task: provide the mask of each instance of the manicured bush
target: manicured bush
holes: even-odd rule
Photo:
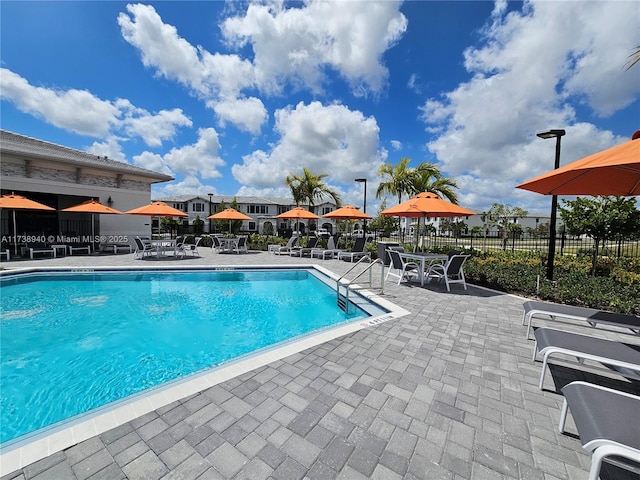
[[[602,275],[590,276],[591,262],[589,257],[557,256],[554,262],[554,281],[546,280],[546,257],[530,253],[491,252],[486,254],[475,253],[465,266],[465,274],[469,282],[499,290],[546,301],[575,305],[627,313],[640,314],[640,261],[633,259],[618,259],[607,258],[599,259],[596,271]]]

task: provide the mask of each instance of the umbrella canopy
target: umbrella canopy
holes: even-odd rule
[[[225,210],[209,216],[208,219],[221,220],[229,220],[229,232],[231,235],[231,222],[234,220],[251,220],[253,218],[238,211],[233,208],[226,208]]]
[[[283,213],[276,216],[276,218],[296,220],[296,231],[299,232],[299,221],[302,219],[319,219],[319,216],[303,208],[298,206],[288,211]]]
[[[252,217],[246,215],[232,208],[226,208],[225,210],[209,216],[208,219],[221,220],[252,220]]]
[[[14,252],[17,257],[18,244],[17,241],[16,210],[34,210],[55,211],[55,209],[51,207],[29,199],[19,195],[13,194],[7,194],[0,197],[0,209],[9,209],[13,210],[14,246]]]
[[[519,188],[547,195],[602,195],[623,196],[640,195],[640,130],[634,134],[632,140],[591,155],[552,171],[546,173],[516,186]]]
[[[373,217],[359,210],[355,207],[351,205],[346,205],[322,216],[325,218],[336,219],[342,219],[346,220],[349,219],[372,219]]]
[[[92,213],[91,214],[92,243],[95,243],[95,223],[94,218],[95,214],[124,214],[121,211],[105,205],[94,199],[90,199],[79,204],[61,210],[61,212]]]
[[[319,216],[307,210],[302,207],[297,207],[276,216],[276,218],[289,219],[293,220],[306,219],[319,219]]]
[[[135,208],[124,213],[128,214],[148,216],[169,217],[188,217],[188,214],[180,210],[176,209],[161,201],[156,201],[146,205]]]
[[[402,203],[384,210],[380,214],[391,216],[416,217],[445,217],[468,216],[475,215],[475,212],[459,206],[442,199],[438,195],[428,192],[423,192]]]

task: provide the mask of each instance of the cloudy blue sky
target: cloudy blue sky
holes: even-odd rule
[[[1,128],[173,175],[177,180],[154,187],[153,197],[189,193],[288,196],[284,176],[308,168],[314,173],[327,173],[326,182],[342,194],[346,203],[362,204],[362,185],[352,181],[359,176],[368,178],[368,212],[376,212],[377,170],[381,163],[411,157],[411,166],[431,161],[458,182],[460,205],[482,211],[496,201],[521,206],[531,211],[547,211],[551,199],[513,188],[518,183],[553,168],[555,141],[536,138],[537,131],[563,127],[562,165],[628,139],[640,125],[640,65],[625,71],[629,56],[640,42],[640,18],[637,1],[416,2],[342,0],[295,2],[87,2],[1,1],[0,123]]]

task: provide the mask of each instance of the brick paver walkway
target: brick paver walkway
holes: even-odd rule
[[[429,284],[424,287],[386,282],[383,297],[411,311],[410,315],[353,333],[265,366],[174,403],[3,477],[7,479],[252,479],[294,480],[299,479],[427,479],[431,480],[488,479],[569,480],[586,479],[590,461],[577,438],[556,433],[562,397],[554,392],[537,390],[540,363],[531,362],[533,342],[526,339],[521,321],[523,299],[470,286],[466,292],[457,284],[449,294],[441,284]],[[310,260],[254,252],[243,255],[222,255],[201,247],[202,258],[182,260],[182,265],[299,264]],[[133,260],[131,254],[95,256],[78,256],[47,260],[2,262],[3,267],[125,265],[163,263],[155,260]],[[352,265],[335,260],[313,261],[341,275]],[[547,377],[548,389],[554,389],[553,376]]]

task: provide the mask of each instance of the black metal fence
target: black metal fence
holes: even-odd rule
[[[475,236],[463,235],[459,236],[428,234],[420,236],[411,235],[384,237],[377,236],[376,240],[387,240],[409,245],[422,249],[463,248],[484,251],[507,251],[548,252],[549,246],[549,236],[535,237],[514,233],[505,238],[501,236],[499,231],[489,231],[486,236]],[[594,247],[594,241],[588,237],[576,237],[560,232],[556,237],[556,255],[591,255]],[[640,240],[621,240],[619,241],[610,241],[599,245],[599,254],[616,258],[623,257],[640,258]]]

